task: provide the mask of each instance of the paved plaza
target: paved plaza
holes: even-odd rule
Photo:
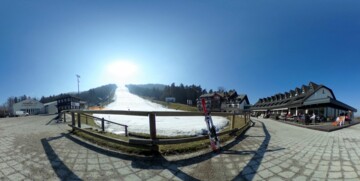
[[[98,147],[77,138],[68,133],[69,127],[62,123],[55,123],[54,116],[28,116],[30,117],[0,119],[0,180],[127,180],[131,181],[142,180],[268,180],[360,180],[360,125],[353,126],[348,128],[328,133],[294,126],[266,119],[253,119],[255,125],[248,129],[246,133],[234,141],[228,142],[221,153],[212,153],[207,150],[191,154],[176,156],[158,156],[148,157],[123,154]]]

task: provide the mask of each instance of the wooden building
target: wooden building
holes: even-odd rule
[[[287,92],[281,93],[276,94],[268,97],[260,98],[257,103],[251,107],[251,111],[256,115],[275,115],[273,114],[282,115],[292,116],[309,115],[313,115],[313,114],[326,120],[332,121],[337,116],[341,113],[346,113],[353,118],[354,114],[352,114],[358,110],[336,99],[335,95],[331,89],[323,85],[319,85],[311,81],[307,86],[303,85]]]
[[[202,99],[205,99],[207,109],[210,111],[215,112],[240,112],[249,108],[250,103],[246,94],[242,94],[238,95],[236,91],[232,91],[228,92],[224,92],[222,93],[214,92],[216,93],[205,94],[201,95],[197,101],[197,106],[200,112],[201,111],[203,110],[201,102]]]
[[[57,99],[57,105],[58,111],[59,113],[64,110],[79,109],[85,109],[86,107],[86,102],[82,101],[81,100],[80,98],[66,94],[62,96]]]

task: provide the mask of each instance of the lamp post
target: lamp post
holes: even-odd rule
[[[76,74],[78,86],[78,97],[79,95],[79,81],[80,75]]]

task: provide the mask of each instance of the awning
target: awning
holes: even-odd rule
[[[270,109],[273,111],[286,110],[288,110],[288,108],[279,108],[275,109]]]
[[[267,111],[267,109],[258,109],[256,110],[250,110],[253,111]]]
[[[342,108],[343,109],[352,110],[350,111],[356,112],[358,111],[354,108],[346,104],[334,99],[330,98],[325,98],[323,99],[318,99],[309,101],[305,101],[304,104],[305,105],[323,104],[331,104]]]

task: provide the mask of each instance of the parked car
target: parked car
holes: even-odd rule
[[[15,114],[16,117],[23,116],[27,116],[30,114],[24,111],[16,111]]]

